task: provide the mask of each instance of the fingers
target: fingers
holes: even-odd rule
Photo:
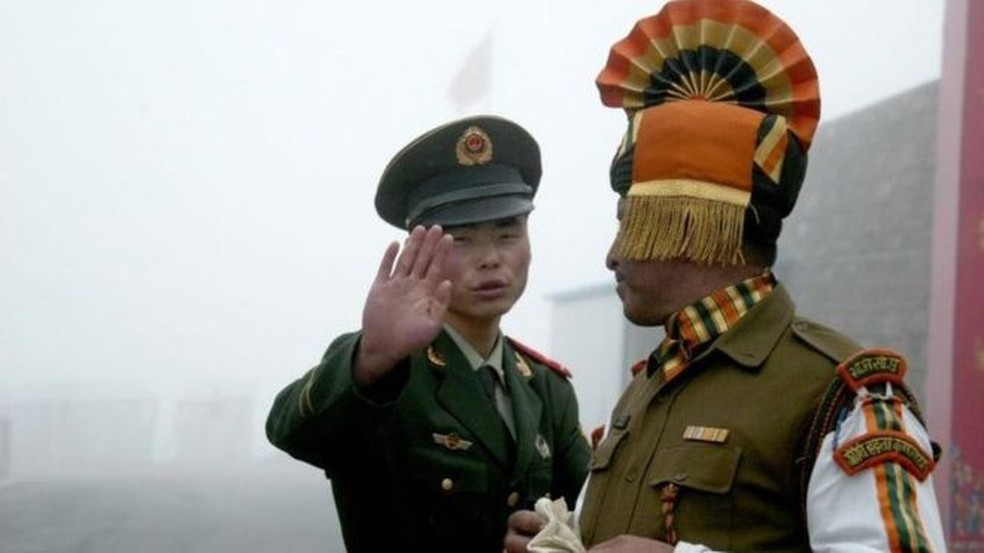
[[[513,513],[509,516],[507,527],[507,534],[504,540],[505,551],[512,553],[524,552],[528,550],[527,546],[529,542],[544,526],[546,522],[543,517],[532,511],[525,511],[521,510]]]
[[[393,264],[399,249],[399,242],[393,241],[388,245],[382,258],[377,272],[376,279],[377,282],[388,280],[392,272]]]
[[[432,225],[426,232],[423,238],[419,251],[413,264],[412,275],[413,277],[422,279],[428,272],[434,261],[434,256],[436,252],[440,250],[439,245],[444,235],[442,228],[438,225]]]
[[[453,246],[453,237],[449,234],[443,234],[435,245],[432,258],[427,266],[425,275],[423,275],[424,279],[433,285],[444,280],[446,269],[446,263]]]
[[[449,235],[445,235],[442,228],[437,224],[425,230],[423,226],[414,227],[404,243],[403,249],[396,260],[395,268],[391,273],[393,277],[411,277],[419,279],[426,279],[433,285],[437,285],[443,277],[446,259],[451,249],[453,238]]]
[[[406,276],[410,274],[421,245],[421,242],[426,232],[423,227],[418,225],[412,229],[410,233],[404,242],[403,250],[396,261],[396,266],[392,276]]]
[[[546,522],[544,518],[535,512],[527,510],[520,510],[511,514],[508,520],[508,528],[510,532],[531,537],[535,535],[544,527]]]

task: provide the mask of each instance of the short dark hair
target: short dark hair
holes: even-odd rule
[[[777,258],[777,247],[775,241],[767,242],[751,238],[746,235],[742,244],[742,251],[746,264],[755,265],[759,265],[763,267],[769,267],[773,266]]]

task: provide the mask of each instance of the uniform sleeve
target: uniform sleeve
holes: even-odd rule
[[[339,463],[344,461],[343,456],[359,450],[352,445],[365,438],[367,428],[385,405],[373,400],[371,394],[357,391],[351,376],[354,357],[361,333],[351,333],[340,336],[329,347],[320,364],[286,387],[276,396],[266,422],[266,433],[270,442],[293,457],[324,469],[330,478]],[[385,385],[387,389],[398,388],[400,381],[395,386],[390,382]],[[396,377],[396,381],[406,380]],[[392,395],[391,390],[384,395]]]
[[[931,474],[934,464],[931,443],[925,428],[902,399],[893,394],[890,383],[879,394],[871,393],[865,388],[858,390],[853,408],[823,440],[807,489],[807,518],[812,550],[818,552],[946,552],[946,547]]]
[[[557,460],[554,467],[554,477],[555,486],[553,497],[563,496],[571,507],[575,505],[587,475],[591,454],[591,448],[582,430],[579,419],[578,405],[572,385],[565,379],[562,383],[562,393],[558,395],[559,405],[554,408],[558,410],[557,427],[558,444],[561,446],[557,453]]]

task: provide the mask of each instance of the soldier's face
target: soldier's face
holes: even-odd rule
[[[687,305],[691,300],[692,293],[690,289],[691,278],[695,276],[695,266],[691,262],[677,259],[665,260],[633,260],[616,255],[613,244],[606,257],[606,265],[614,274],[617,285],[617,293],[623,304],[623,312],[626,318],[637,325],[646,326],[656,326],[664,324],[668,316]],[[617,216],[620,222],[624,209],[624,200],[620,199],[618,205]]]
[[[526,215],[494,221],[445,229],[455,239],[448,265],[448,277],[452,282],[452,297],[447,316],[453,324],[456,319],[466,322],[495,319],[506,313],[514,305],[525,289],[531,256],[531,250],[527,232]]]

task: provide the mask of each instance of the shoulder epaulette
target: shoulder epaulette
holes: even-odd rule
[[[508,338],[511,344],[515,349],[536,362],[546,366],[555,372],[566,378],[572,378],[571,372],[559,362],[548,357],[536,350],[512,338]]]
[[[825,355],[832,360],[838,363],[860,350],[861,346],[849,338],[825,326],[802,317],[797,317],[791,325],[793,333],[801,340],[817,351]]]

